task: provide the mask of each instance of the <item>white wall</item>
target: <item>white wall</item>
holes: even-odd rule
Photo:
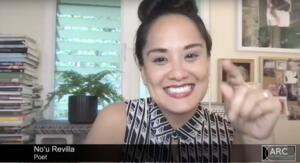
[[[47,93],[53,90],[54,86],[54,61],[55,29],[56,0],[1,0],[0,3],[0,34],[15,34],[26,35],[31,37],[37,41],[38,48],[40,51],[40,63],[38,71],[39,75],[39,83],[43,83],[43,89],[42,96],[44,99]],[[45,112],[46,118],[52,117],[52,110],[48,110]]]
[[[131,99],[136,98],[139,96],[139,85],[140,73],[139,71],[136,63],[133,56],[134,52],[134,48],[135,32],[138,28],[139,20],[136,13],[138,6],[138,5],[141,0],[121,0],[121,4],[122,24],[121,38],[122,44],[121,43],[122,58],[123,62],[122,63],[122,92],[123,96],[127,99]]]
[[[32,37],[38,41],[41,54],[40,80],[44,87],[43,95],[53,89],[54,55],[55,27],[55,0],[0,0],[0,33],[12,33],[25,34]],[[238,58],[255,59],[255,81],[259,81],[258,56],[298,57],[297,54],[261,52],[243,52],[236,49],[237,28],[236,15],[236,10],[237,0],[211,0],[209,6],[209,27],[213,40],[213,46],[211,62],[211,98],[207,94],[206,100],[216,101],[218,89],[217,82],[217,68],[217,58]],[[136,98],[139,91],[136,86],[138,86],[139,73],[136,69],[136,65],[133,59],[133,44],[134,34],[138,24],[138,20],[136,14],[137,2],[141,0],[122,0],[122,9],[124,30],[122,32],[122,57],[126,62],[121,66],[124,68],[123,75],[129,76],[123,80],[122,91],[126,98]],[[282,118],[276,127],[275,132],[277,142],[282,143],[300,143],[300,132],[298,129],[300,126],[300,121],[288,121]],[[51,118],[51,109],[45,114]]]

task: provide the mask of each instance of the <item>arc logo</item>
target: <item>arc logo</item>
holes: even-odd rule
[[[296,161],[296,145],[262,145],[261,151],[262,161]]]

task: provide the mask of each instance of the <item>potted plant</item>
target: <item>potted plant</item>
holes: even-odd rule
[[[113,71],[103,71],[93,74],[83,75],[74,71],[64,71],[61,75],[63,83],[59,85],[55,91],[48,94],[48,101],[47,106],[56,96],[59,101],[64,95],[69,95],[68,104],[68,120],[72,123],[92,123],[97,115],[97,110],[98,102],[103,106],[104,104],[111,103],[116,101],[121,100],[121,98],[111,84],[103,81],[105,76],[110,75],[114,73]]]

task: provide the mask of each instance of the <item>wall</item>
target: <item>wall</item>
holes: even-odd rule
[[[38,71],[39,75],[39,83],[43,83],[43,89],[42,96],[44,99],[47,93],[53,90],[54,86],[54,58],[55,26],[56,0],[2,0],[0,2],[0,34],[15,34],[26,35],[31,37],[37,41],[38,48],[40,51],[40,63]],[[53,111],[48,109],[45,113],[47,118],[51,117]]]
[[[53,67],[54,51],[55,17],[55,0],[0,0],[0,17],[1,21],[0,28],[0,33],[24,33],[32,37],[38,41],[41,52],[41,64],[39,72],[41,82],[44,86],[44,95],[48,92],[53,89]],[[258,82],[259,66],[258,60],[259,56],[282,56],[297,57],[297,54],[284,54],[265,52],[250,52],[238,51],[236,44],[237,33],[236,8],[238,0],[210,0],[209,16],[210,18],[209,27],[213,40],[213,46],[211,62],[211,74],[217,74],[217,58],[236,58],[255,59],[255,81]],[[130,77],[126,78],[122,86],[122,91],[126,93],[126,97],[133,98],[137,96],[138,90],[134,89],[135,90],[130,89],[131,79],[137,80],[138,71],[130,72],[136,66],[131,55],[133,52],[133,48],[132,44],[134,36],[134,32],[137,26],[138,22],[134,9],[138,6],[132,0],[128,1],[122,1],[122,5],[127,5],[122,10],[124,18],[122,23],[126,30],[122,32],[122,38],[125,43],[122,44],[122,50],[127,63],[122,66]],[[280,143],[300,143],[300,132],[298,129],[300,126],[300,121],[288,121],[283,118],[281,118],[275,130],[276,141]],[[217,75],[211,75],[211,79],[210,92],[205,99],[216,102],[218,89],[217,84]],[[47,117],[51,117],[51,110],[46,113]],[[127,90],[132,90],[132,94]]]
[[[132,54],[134,54],[134,41],[135,31],[137,30],[139,22],[136,12],[140,0],[122,0],[121,3],[121,14],[123,15],[122,20],[122,28],[121,35],[122,42],[121,46],[122,56],[122,92],[123,96],[127,99],[130,99],[135,98],[139,96],[139,75],[140,73],[135,62],[134,58]]]

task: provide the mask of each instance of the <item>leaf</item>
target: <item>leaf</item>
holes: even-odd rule
[[[61,78],[63,82],[56,88],[54,92],[49,93],[49,96],[47,104],[49,104],[56,96],[59,101],[65,95],[93,95],[98,96],[99,103],[101,104],[114,102],[119,101],[122,99],[113,86],[105,81],[105,77],[116,73],[116,71],[105,70],[94,74],[83,75],[74,71],[70,70],[72,71],[68,71],[60,72],[59,78]]]

